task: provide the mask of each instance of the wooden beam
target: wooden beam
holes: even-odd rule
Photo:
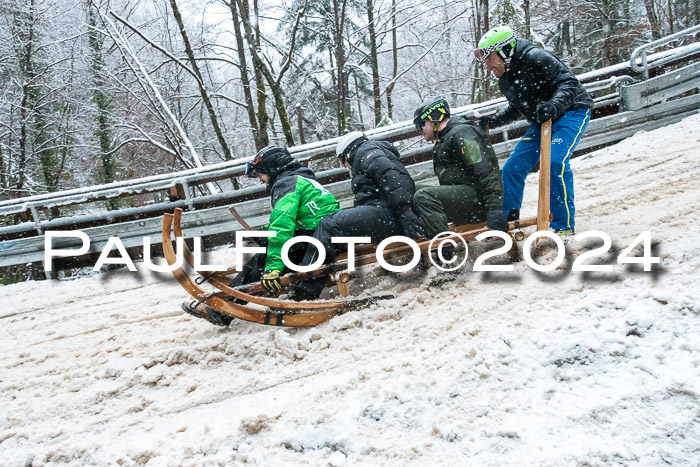
[[[552,121],[550,120],[541,125],[540,161],[539,180],[539,194],[537,218],[537,231],[545,231],[549,229],[550,206],[551,163],[551,129]]]

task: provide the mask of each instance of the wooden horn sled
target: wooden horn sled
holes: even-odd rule
[[[234,288],[228,285],[235,270],[218,272],[206,271],[196,271],[194,267],[194,256],[182,240],[183,258],[199,277],[195,280],[181,267],[174,270],[173,274],[179,283],[194,299],[193,306],[202,303],[226,315],[243,320],[266,325],[294,327],[311,327],[325,322],[336,316],[365,307],[384,299],[395,298],[390,295],[379,296],[357,299],[347,298],[351,295],[349,284],[351,277],[345,255],[339,256],[336,261],[310,272],[286,274],[280,278],[281,284],[288,289],[295,283],[316,277],[325,277],[337,287],[340,300],[292,301],[282,300],[270,295],[258,282]],[[172,237],[183,238],[181,227],[182,209],[176,208],[173,214],[167,213],[163,215],[162,245],[165,258],[170,266],[176,264],[176,254]],[[513,248],[510,253],[514,259],[518,256],[517,240],[521,240],[525,237],[519,229],[537,224],[537,217],[509,223],[510,234],[513,238]],[[355,254],[355,267],[377,263],[376,244],[357,246]],[[453,229],[453,236],[462,238],[467,242],[472,241],[480,234],[489,230],[484,223],[461,226]],[[396,242],[383,250],[384,259],[413,255],[413,249],[408,245]],[[418,244],[426,265],[430,265],[429,257],[431,249],[430,241],[423,241]],[[432,249],[436,249],[439,242],[435,242]],[[203,283],[207,283],[211,287],[204,288]]]

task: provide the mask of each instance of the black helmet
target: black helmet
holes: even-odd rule
[[[424,126],[425,118],[429,119],[435,127],[446,118],[450,118],[450,112],[449,103],[442,97],[437,97],[433,96],[425,99],[414,112],[414,124],[418,132],[420,132]]]
[[[295,169],[302,166],[296,159],[294,159],[286,148],[279,146],[270,145],[262,149],[258,152],[253,160],[246,163],[246,176],[253,178],[260,174],[265,174],[271,177],[271,184],[275,180],[278,175],[287,170]]]

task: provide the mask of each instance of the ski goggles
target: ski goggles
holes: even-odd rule
[[[515,36],[511,36],[499,42],[492,45],[474,50],[474,54],[476,58],[479,62],[484,62],[491,52],[499,50],[513,41],[514,37]]]
[[[257,177],[257,164],[255,164],[255,161],[248,161],[245,166],[245,175],[251,178],[253,178]]]
[[[416,117],[414,120],[414,124],[416,129],[418,133],[421,133],[424,126],[424,119],[420,119],[420,117]]]

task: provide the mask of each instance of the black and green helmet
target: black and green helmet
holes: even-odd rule
[[[302,166],[290,153],[286,148],[279,146],[271,145],[262,149],[258,152],[253,160],[246,163],[246,176],[254,178],[261,174],[267,174],[271,179],[272,184],[278,175],[288,170],[293,170]]]
[[[425,99],[417,108],[414,113],[414,119],[413,121],[417,131],[421,131],[425,124],[426,119],[430,120],[434,126],[438,126],[444,119],[450,117],[450,109],[448,101],[442,97],[431,96]]]

